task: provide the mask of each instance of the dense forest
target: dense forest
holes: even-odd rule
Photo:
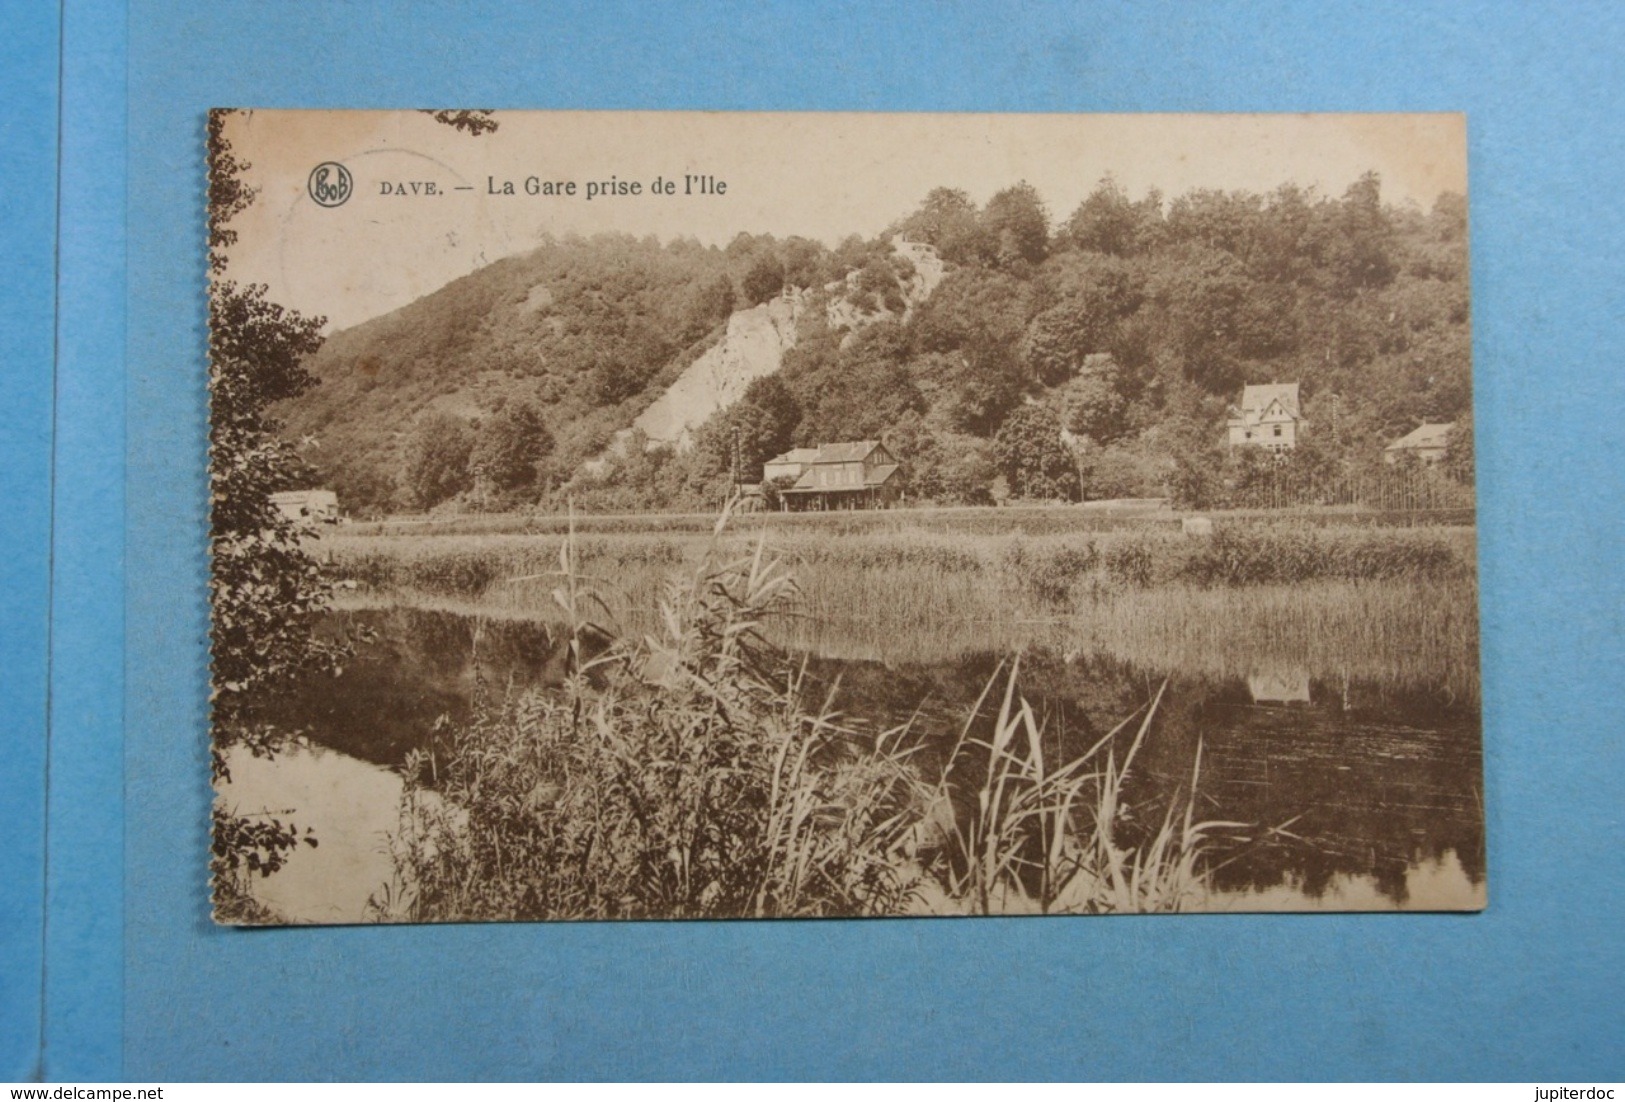
[[[962,192],[941,188],[875,240],[850,238],[834,249],[807,239],[741,235],[725,248],[613,236],[556,241],[486,267],[398,311],[332,336],[306,365],[321,383],[282,412],[317,480],[336,489],[351,514],[434,508],[513,509],[564,504],[607,509],[711,507],[726,491],[737,445],[748,481],[766,458],[790,446],[881,438],[904,460],[910,500],[953,503],[1162,495],[1205,507],[1267,471],[1321,482],[1381,468],[1381,446],[1425,422],[1456,421],[1448,470],[1460,481],[1471,481],[1471,411],[1466,206],[1460,195],[1442,195],[1430,211],[1384,205],[1377,176],[1368,174],[1336,199],[1290,185],[1266,195],[1211,191],[1132,199],[1108,177],[1067,218],[1055,220],[1033,188],[1017,183],[978,207]],[[691,448],[656,447],[622,430],[723,333],[730,314],[789,289],[805,296],[795,340],[776,373],[754,380],[739,401],[698,428]],[[1279,462],[1250,449],[1227,452],[1223,424],[1244,383],[1299,382],[1306,425],[1299,448]],[[908,262],[891,247],[897,237],[934,246],[947,272],[923,302],[904,301]]]

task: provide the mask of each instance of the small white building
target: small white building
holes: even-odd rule
[[[339,511],[336,492],[324,489],[275,492],[270,498],[272,504],[289,520],[310,525],[321,523],[337,524],[339,517]]]
[[[1455,427],[1454,423],[1443,423],[1431,424],[1425,423],[1413,431],[1386,446],[1384,450],[1384,462],[1395,465],[1405,455],[1413,456],[1422,466],[1431,466],[1440,462],[1447,456],[1450,435]]]
[[[1311,686],[1308,671],[1300,668],[1256,672],[1248,676],[1247,681],[1250,695],[1255,704],[1274,704],[1307,703],[1311,702]]]
[[[1227,425],[1230,447],[1257,446],[1280,452],[1294,448],[1305,425],[1299,401],[1299,383],[1279,383],[1244,386],[1240,407],[1232,407]]]

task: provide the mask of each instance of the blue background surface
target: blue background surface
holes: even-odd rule
[[[73,339],[59,362],[57,636],[53,642],[51,875],[45,1073],[54,1079],[757,1077],[1618,1079],[1622,1074],[1621,627],[1621,220],[1621,15],[1606,4],[923,4],[790,6],[597,4],[572,13],[493,3],[291,6],[232,0],[140,0],[68,10],[62,312]],[[214,930],[206,914],[203,112],[214,105],[1065,111],[1465,110],[1469,115],[1490,905],[1483,916],[1360,916],[508,926],[243,932]]]
[[[41,1037],[41,971],[43,959],[44,813],[49,626],[49,597],[56,265],[58,14],[48,5],[7,4],[0,7],[10,44],[9,63],[0,65],[0,145],[5,157],[0,173],[0,303],[0,501],[7,502],[5,524],[0,529],[0,717],[0,853],[0,1076],[30,1074],[37,1068]]]

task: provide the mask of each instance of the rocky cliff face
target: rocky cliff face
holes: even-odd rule
[[[643,432],[652,444],[673,444],[680,448],[688,447],[688,435],[714,413],[738,401],[751,381],[779,370],[785,352],[795,344],[797,323],[810,293],[792,290],[763,304],[735,312],[729,320],[723,339],[697,359],[664,393],[634,421],[633,427]]]
[[[931,245],[895,239],[892,244],[895,255],[912,265],[912,274],[899,280],[906,305],[901,318],[906,319],[913,309],[928,298],[945,275],[944,263]],[[853,300],[858,273],[851,273],[844,283],[832,284],[828,289],[832,295],[828,308],[830,327],[855,332],[867,324],[897,316],[883,307],[869,310],[862,309]]]
[[[785,353],[796,343],[797,325],[813,296],[808,290],[790,290],[770,301],[732,314],[724,338],[692,364],[671,387],[634,421],[633,428],[643,431],[651,445],[673,445],[684,451],[690,444],[690,433],[715,413],[738,401],[751,381],[779,370]],[[896,240],[893,250],[912,265],[914,273],[901,281],[907,312],[929,297],[944,276],[944,264],[930,245]],[[854,331],[876,321],[896,315],[884,309],[864,311],[848,298],[850,280],[829,285],[828,319],[831,326]]]

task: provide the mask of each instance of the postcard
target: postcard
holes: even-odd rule
[[[239,924],[1482,909],[1487,898],[1481,739],[1465,123],[1460,115],[1022,115],[227,110],[207,119],[214,818],[210,872],[216,921]]]

